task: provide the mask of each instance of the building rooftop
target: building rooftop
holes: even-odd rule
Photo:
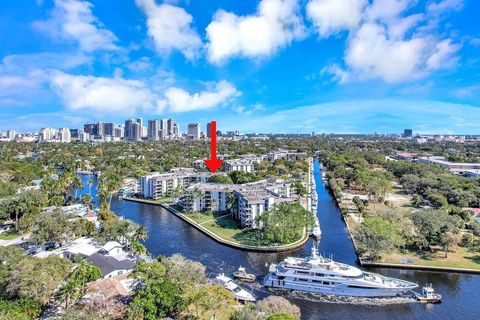
[[[128,259],[122,260],[118,260],[112,256],[104,255],[98,253],[94,253],[85,259],[95,265],[99,268],[103,276],[107,275],[114,271],[119,270],[132,270],[137,264],[133,261]]]

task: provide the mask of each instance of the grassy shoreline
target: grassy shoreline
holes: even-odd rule
[[[388,267],[410,269],[419,269],[439,271],[447,271],[473,273],[480,273],[480,252],[473,252],[459,246],[455,252],[449,252],[447,258],[444,258],[444,251],[440,250],[430,252],[398,251],[386,254],[378,261],[371,261],[361,258],[358,252],[358,244],[352,232],[358,223],[348,214],[344,219],[349,235],[353,242],[360,265],[367,267]],[[342,211],[349,208],[341,205],[345,202],[336,198],[337,206]],[[409,261],[407,263],[401,261]]]
[[[255,239],[252,235],[237,227],[235,221],[228,215],[223,215],[217,216],[199,213],[184,213],[180,212],[171,206],[161,202],[153,200],[126,197],[124,200],[161,206],[168,210],[175,215],[191,225],[214,240],[225,245],[239,249],[244,250],[260,252],[277,252],[290,251],[298,248],[304,245],[309,238],[308,233],[304,230],[301,238],[296,241],[289,244],[279,245],[264,245],[255,241]]]

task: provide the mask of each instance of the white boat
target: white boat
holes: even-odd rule
[[[236,300],[247,302],[255,302],[256,300],[254,296],[250,293],[238,286],[232,279],[228,277],[223,274],[219,274],[215,279],[215,282],[220,285],[221,285],[234,294]]]
[[[311,231],[312,236],[316,238],[320,238],[321,234],[321,230],[317,219],[316,224],[317,225],[313,228],[312,229],[312,233]]]
[[[272,264],[269,269],[270,273],[266,275],[263,282],[264,286],[275,288],[290,289],[322,294],[363,297],[382,297],[401,296],[406,294],[418,286],[418,284],[398,279],[386,277],[378,274],[364,272],[356,267],[341,263],[325,258],[318,254],[315,245],[312,249],[312,255],[305,258],[288,257],[278,264]]]

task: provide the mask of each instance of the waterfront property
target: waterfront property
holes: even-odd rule
[[[114,276],[128,273],[132,271],[137,264],[136,260],[131,257],[129,253],[123,250],[123,246],[119,243],[115,241],[110,241],[102,246],[93,239],[86,237],[81,237],[68,244],[54,250],[48,251],[41,251],[33,256],[40,258],[45,258],[49,256],[54,255],[72,260],[76,260],[79,258],[83,258],[99,268],[104,278],[109,278]]]
[[[265,212],[269,210],[276,204],[284,202],[294,202],[294,200],[284,195],[272,191],[272,188],[268,188],[262,185],[252,184],[254,185],[246,185],[233,192],[233,193],[236,198],[235,206],[232,207],[232,213],[234,218],[239,221],[241,226],[245,228],[257,228],[258,226],[256,220],[260,216]]]
[[[232,200],[234,190],[239,187],[238,185],[228,184],[202,183],[197,183],[189,186],[185,191],[179,202],[186,212],[200,212],[204,211],[215,212],[224,212],[229,210],[229,204]]]
[[[179,204],[188,212],[230,212],[235,220],[244,228],[257,228],[256,218],[273,207],[273,205],[284,202],[295,202],[291,197],[291,188],[290,183],[280,180],[272,180],[268,179],[257,182],[239,185],[231,184],[199,183],[190,185],[180,199]]]
[[[175,168],[166,173],[161,173],[155,172],[141,177],[139,182],[140,188],[140,194],[145,198],[159,199],[169,196],[175,193],[175,191],[182,191],[187,188],[193,183],[204,182],[211,176],[211,173],[199,172],[191,168]]]

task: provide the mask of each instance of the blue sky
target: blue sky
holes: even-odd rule
[[[406,128],[423,133],[480,134],[480,3],[475,0],[278,0],[245,1],[209,0],[172,0],[168,1],[150,0],[33,0],[29,1],[1,0],[0,5],[0,129],[35,130],[44,127],[82,127],[84,122],[101,120],[123,123],[124,119],[140,116],[146,119],[174,117],[184,131],[188,122],[218,121],[218,129],[226,131],[307,133],[311,131],[345,133],[399,132]]]

